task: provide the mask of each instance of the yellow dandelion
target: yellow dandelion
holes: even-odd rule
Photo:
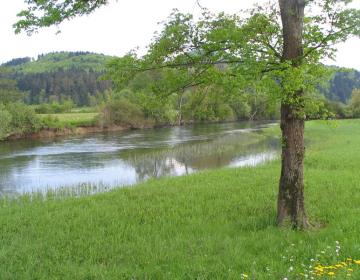
[[[353,269],[349,268],[351,269],[348,269],[348,270],[353,272]]]
[[[329,272],[328,275],[334,275],[336,273],[332,272]]]
[[[346,274],[346,276],[351,276],[351,274]]]

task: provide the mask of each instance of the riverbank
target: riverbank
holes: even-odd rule
[[[132,127],[116,125],[112,125],[108,127],[94,126],[78,126],[74,129],[67,127],[60,129],[53,127],[47,127],[40,130],[36,132],[28,134],[16,135],[12,135],[6,138],[6,140],[13,140],[29,138],[47,138],[63,136],[70,135],[85,134],[90,133],[109,132],[113,132],[132,129],[130,128]]]
[[[169,124],[145,124],[135,127],[129,125],[113,124],[104,126],[99,124],[96,118],[92,118],[97,115],[93,113],[71,113],[67,114],[53,114],[41,115],[45,123],[44,127],[38,131],[26,134],[13,134],[5,138],[4,140],[30,139],[41,138],[51,138],[70,135],[74,135],[94,133],[109,132],[137,129],[147,129],[156,127],[173,126],[201,123],[208,123],[231,122],[244,120],[244,119],[221,121],[202,121],[196,122],[192,120],[190,121],[182,121],[181,123]],[[58,120],[55,122],[52,120]],[[91,118],[88,117],[89,114]]]
[[[279,229],[276,225],[276,203],[278,180],[280,172],[280,159],[254,167],[232,168],[209,170],[176,178],[156,179],[131,187],[120,188],[106,193],[80,198],[58,199],[49,192],[46,201],[37,196],[31,199],[25,195],[17,202],[10,203],[3,201],[0,205],[0,249],[0,278],[5,279],[211,279],[308,279],[321,277],[328,279],[360,278],[360,237],[358,233],[360,222],[358,216],[360,196],[360,180],[358,156],[360,152],[360,120],[343,120],[338,128],[330,128],[312,121],[306,123],[306,138],[314,143],[306,152],[305,164],[306,200],[308,213],[314,226],[313,230],[308,232]],[[278,135],[279,127],[270,127],[265,133]]]

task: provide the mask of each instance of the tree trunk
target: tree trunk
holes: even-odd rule
[[[278,197],[278,224],[283,227],[287,222],[294,228],[309,228],[310,224],[306,213],[304,197],[303,170],[303,162],[305,149],[304,146],[304,117],[302,110],[303,91],[301,89],[294,92],[285,92],[281,107],[282,152],[282,166]],[[279,0],[283,30],[283,50],[282,61],[292,61],[291,67],[298,67],[301,62],[301,57],[303,53],[302,45],[303,20],[305,4],[305,0]]]

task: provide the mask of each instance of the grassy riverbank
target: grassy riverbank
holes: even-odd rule
[[[23,196],[18,203],[2,203],[0,207],[0,279],[246,279],[298,279],[314,277],[343,279],[347,278],[360,279],[360,251],[359,219],[360,203],[360,164],[358,158],[360,151],[360,120],[345,120],[339,121],[340,127],[332,128],[312,122],[306,123],[306,137],[309,143],[305,161],[306,196],[308,213],[315,228],[309,232],[280,229],[276,226],[276,201],[280,164],[279,160],[255,167],[233,168],[206,171],[186,176],[159,180],[155,179],[139,185],[81,198],[55,199],[51,197],[44,203],[40,198],[31,202],[27,196]],[[273,126],[267,133],[279,134]]]

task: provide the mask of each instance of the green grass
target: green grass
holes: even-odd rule
[[[360,120],[344,120],[337,129],[311,122],[306,123],[306,138],[312,142],[307,149],[305,161],[306,197],[308,213],[314,226],[313,231],[293,231],[287,228],[281,229],[276,226],[276,202],[280,163],[279,159],[256,167],[232,168],[210,170],[175,178],[156,179],[131,187],[120,188],[109,192],[80,198],[57,199],[49,194],[45,202],[43,198],[25,195],[16,202],[3,200],[0,207],[0,279],[287,279],[315,279],[321,277],[325,279],[360,279],[360,264],[355,263],[360,259],[359,213],[360,209],[360,177],[358,157],[360,150]],[[269,128],[268,133],[278,133],[278,128]]]
[[[83,112],[79,113],[70,113],[48,114],[40,114],[40,115],[44,121],[45,125],[49,127],[54,127],[59,129],[63,129],[64,128],[69,127],[75,130],[77,126],[84,126],[91,125],[94,121],[95,119],[98,115],[98,113],[90,112]]]

